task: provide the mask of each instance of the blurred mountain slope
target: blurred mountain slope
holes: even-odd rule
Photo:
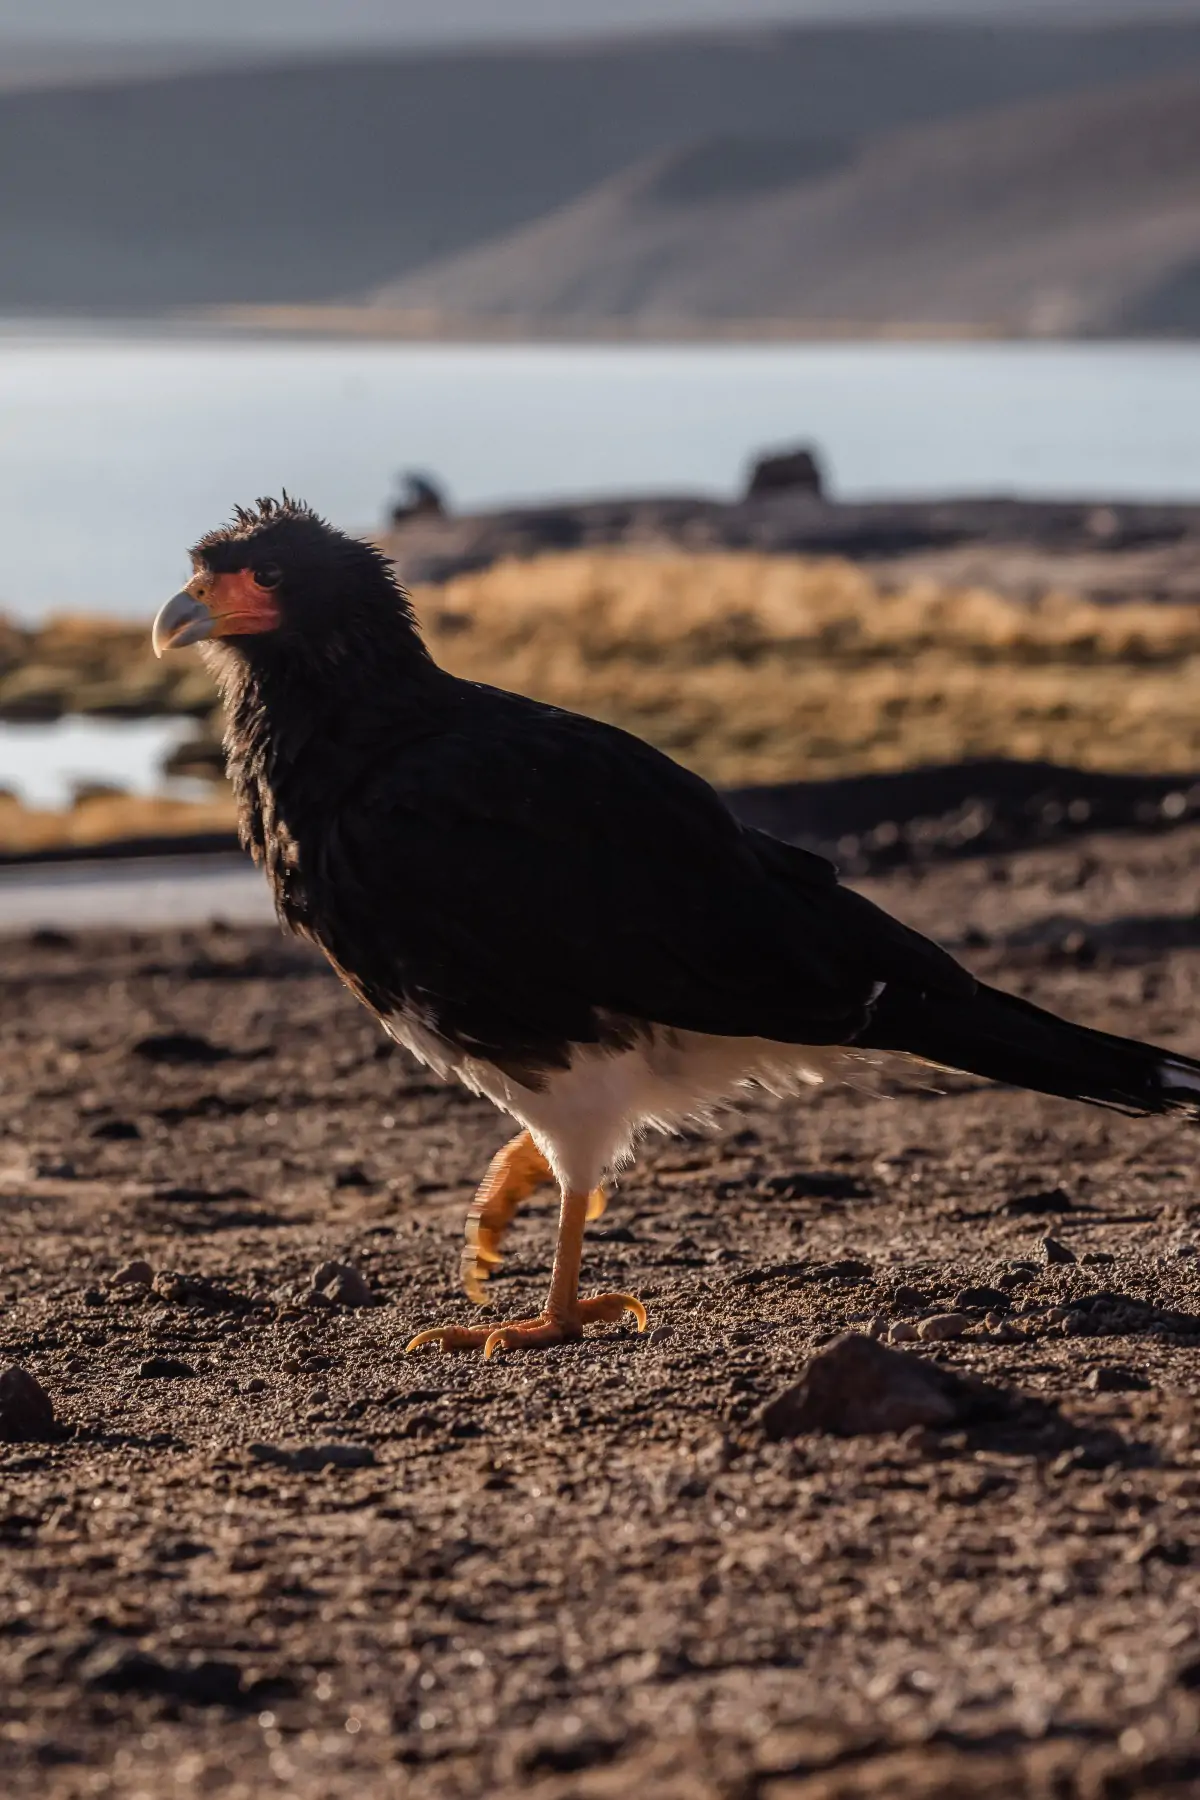
[[[0,308],[7,311],[144,311],[227,302],[322,301],[350,297],[533,221],[643,157],[700,139],[760,137],[846,147],[864,136],[1039,94],[1075,92],[1200,61],[1200,23],[1111,27],[854,26],[649,38],[597,45],[401,53],[35,88],[0,93]]]
[[[858,147],[814,140],[711,140],[651,157],[537,224],[379,291],[378,305],[463,318],[506,318],[540,328],[622,321],[649,327],[759,320],[1068,335],[1130,329],[1200,331],[1200,69],[1110,91],[1045,99],[882,136]]]

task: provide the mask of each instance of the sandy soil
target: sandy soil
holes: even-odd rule
[[[756,1101],[714,1135],[652,1143],[590,1238],[586,1283],[635,1288],[650,1307],[650,1336],[610,1327],[580,1346],[495,1360],[401,1355],[414,1327],[472,1311],[455,1287],[462,1212],[504,1125],[489,1108],[410,1067],[327,973],[271,932],[43,935],[1,942],[0,1361],[26,1367],[50,1392],[66,1436],[0,1446],[0,1754],[7,1793],[23,1796],[516,1796],[587,1800],[952,1800],[956,1795],[1082,1800],[1195,1794],[1200,1778],[1200,1216],[1193,1139],[1182,1130],[948,1079],[941,1099],[911,1073],[794,1102]],[[1081,1018],[1199,1050],[1200,935],[1193,917],[1200,834],[1193,829],[893,875],[873,890],[992,974]],[[769,1443],[756,1415],[830,1334],[944,1311],[958,1303],[975,1321],[961,1341],[903,1350],[982,1377],[1013,1398],[1009,1410],[964,1430]],[[507,1315],[539,1305],[552,1241],[549,1206],[529,1204],[494,1292]],[[311,1272],[329,1257],[356,1264],[383,1303],[366,1309],[318,1304]],[[137,1257],[156,1275],[151,1289],[112,1280]],[[1047,1267],[1041,1241],[1049,1231],[1078,1260]],[[1007,1293],[986,1327],[978,1286]]]

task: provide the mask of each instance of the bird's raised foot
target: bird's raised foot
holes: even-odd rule
[[[520,1204],[541,1186],[553,1179],[551,1168],[527,1130],[509,1142],[493,1158],[468,1213],[460,1265],[461,1280],[468,1297],[477,1304],[485,1304],[484,1284],[502,1260],[501,1244]],[[608,1200],[602,1188],[589,1195],[587,1220],[601,1217]]]
[[[434,1342],[447,1352],[482,1349],[486,1360],[498,1350],[546,1348],[582,1339],[584,1324],[617,1322],[627,1311],[634,1316],[639,1333],[646,1329],[647,1317],[645,1306],[634,1296],[616,1293],[608,1293],[582,1300],[570,1317],[560,1318],[544,1313],[533,1319],[507,1322],[499,1326],[470,1327],[451,1325],[422,1331],[406,1345],[406,1354]]]

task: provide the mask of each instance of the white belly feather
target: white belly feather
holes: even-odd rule
[[[549,1071],[539,1090],[525,1087],[487,1061],[464,1057],[436,1034],[410,1018],[398,1015],[386,1023],[390,1035],[436,1073],[457,1078],[528,1128],[565,1188],[586,1193],[630,1159],[638,1135],[650,1128],[669,1132],[687,1123],[708,1122],[718,1105],[735,1097],[738,1089],[754,1084],[776,1094],[794,1092],[843,1073],[860,1058],[842,1048],[796,1046],[763,1039],[729,1038],[657,1027],[626,1049],[577,1048],[568,1069]]]

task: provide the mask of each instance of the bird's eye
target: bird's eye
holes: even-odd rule
[[[282,572],[277,565],[269,564],[255,567],[252,571],[253,579],[258,586],[265,589],[274,589],[279,585],[282,579]]]

